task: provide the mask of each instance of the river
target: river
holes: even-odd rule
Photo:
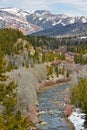
[[[40,93],[38,97],[39,97],[40,109],[41,112],[42,110],[42,114],[40,116],[40,120],[43,120],[45,122],[45,126],[44,124],[40,124],[39,127],[40,130],[72,130],[72,129],[68,123],[66,121],[64,117],[64,112],[63,114],[64,106],[64,99],[65,91],[66,89],[71,87],[71,86],[67,84],[68,85],[61,85],[50,89],[44,92]]]

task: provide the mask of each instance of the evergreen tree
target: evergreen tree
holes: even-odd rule
[[[80,79],[80,80],[79,84],[71,88],[72,98],[72,103],[75,104],[78,102],[81,104],[81,107],[83,111],[86,115],[86,118],[84,119],[86,119],[84,123],[85,126],[87,126],[86,122],[87,124],[87,79]]]
[[[49,76],[52,75],[52,67],[47,65],[47,77],[49,80]]]
[[[21,112],[16,110],[17,102],[17,84],[14,83],[14,81],[9,82],[11,83],[6,83],[2,82],[4,77],[5,77],[5,73],[3,77],[3,75],[5,68],[5,63],[3,57],[3,56],[0,52],[0,62],[1,60],[0,65],[0,107],[2,107],[2,110],[0,110],[0,130],[27,130],[28,125],[29,125],[27,121],[28,120],[25,120],[24,116],[22,116]]]
[[[59,76],[58,67],[59,66],[55,66],[55,71],[57,78]]]

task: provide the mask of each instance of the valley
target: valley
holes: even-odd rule
[[[54,106],[50,110],[54,108],[57,102],[56,98],[57,98],[61,101],[58,102],[62,102],[63,98],[61,94],[60,95],[60,96],[55,98],[55,96],[54,91],[67,88],[67,84],[69,83],[70,87],[78,84],[81,78],[83,78],[81,79],[87,78],[87,56],[86,58],[87,51],[87,47],[86,43],[87,41],[86,36],[84,39],[76,37],[70,37],[56,38],[31,36],[27,36],[23,35],[23,33],[17,29],[12,29],[6,28],[8,29],[1,29],[0,32],[0,87],[0,95],[1,93],[0,102],[0,114],[1,122],[0,129],[4,128],[4,129],[8,128],[8,129],[12,128],[13,129],[16,127],[20,130],[23,128],[24,130],[29,129],[38,129],[39,125],[41,125],[41,123],[45,118],[49,121],[49,113],[48,113],[48,118],[43,115],[43,117],[40,121],[39,117],[39,113],[44,110],[42,104],[44,104],[45,100],[41,101],[41,99],[38,94],[39,93],[43,97],[47,94],[49,100],[51,100]],[[82,105],[81,109],[86,113],[86,108],[85,104],[87,104],[81,100]],[[54,123],[55,127],[59,127],[61,126],[55,125],[55,121],[57,124],[59,119],[55,117],[55,115],[56,114],[51,115],[54,116],[52,119],[55,119]],[[48,124],[45,129],[53,128],[53,126],[48,123]],[[47,110],[51,113],[52,111],[48,110],[48,109],[51,105],[47,102],[46,101],[47,106]],[[62,111],[63,112],[61,108],[61,105],[59,103],[58,109],[60,108],[60,115]],[[50,99],[50,91],[52,91],[51,93],[55,101],[52,99]],[[85,102],[86,94],[84,90],[84,97],[82,96]],[[76,99],[75,101],[73,97],[73,105],[77,104],[76,103]],[[77,93],[77,97],[78,101],[80,97]],[[57,106],[56,105],[55,111],[57,110]],[[60,83],[61,84],[63,85],[59,87]],[[83,92],[83,89],[81,89],[81,92]],[[79,89],[74,90],[78,90],[80,94]],[[64,121],[65,123],[65,119],[64,117]],[[24,123],[25,121],[25,125],[23,125]],[[64,122],[64,126],[66,125]],[[86,79],[85,82],[86,84]],[[64,101],[63,104],[64,106]],[[6,118],[6,123],[5,121]],[[5,125],[8,124],[7,126]]]
[[[37,0],[0,0],[0,130],[87,130],[87,0]]]

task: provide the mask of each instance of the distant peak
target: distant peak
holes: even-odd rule
[[[23,10],[18,8],[13,7],[9,7],[7,8],[1,8],[1,10],[6,11],[12,11],[16,12],[20,10],[21,11]]]
[[[30,14],[36,13],[35,12],[35,10],[23,10],[26,12]]]
[[[49,14],[51,13],[47,10],[36,10],[35,13],[43,14],[44,13]]]

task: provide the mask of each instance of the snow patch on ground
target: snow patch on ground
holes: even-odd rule
[[[84,127],[83,127],[85,119],[84,118],[85,114],[83,113],[79,113],[78,110],[77,108],[77,110],[72,112],[72,113],[69,117],[70,121],[74,124],[75,128],[75,130],[84,130]]]

